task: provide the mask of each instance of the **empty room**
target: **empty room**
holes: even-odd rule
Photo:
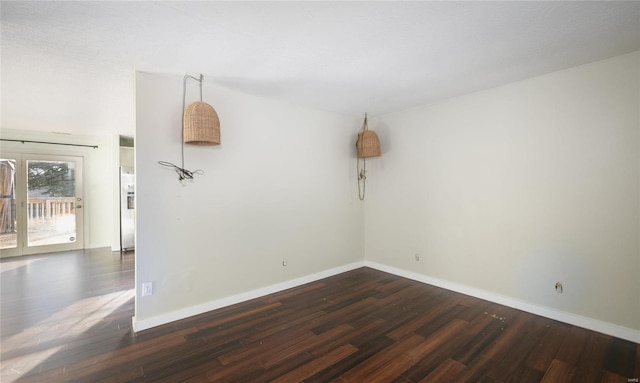
[[[339,1],[229,2],[207,1],[1,1],[0,168],[0,382],[10,382],[638,382],[640,372],[640,1]]]

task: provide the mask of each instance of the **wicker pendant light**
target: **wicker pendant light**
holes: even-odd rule
[[[159,164],[166,167],[174,170],[178,175],[179,182],[193,180],[195,175],[201,175],[205,172],[200,169],[192,171],[185,168],[184,144],[191,144],[204,146],[220,144],[220,124],[218,115],[212,106],[202,101],[202,83],[204,78],[201,73],[199,78],[186,74],[183,79],[183,101],[182,106],[183,118],[182,123],[181,166],[179,166],[167,161],[158,161]],[[200,89],[200,101],[195,102],[186,107],[186,84],[189,79],[197,81]]]
[[[381,155],[381,148],[379,139],[377,133],[368,129],[367,115],[365,114],[363,129],[358,135],[358,138],[356,144],[357,150],[357,154],[358,158],[376,157]]]
[[[186,109],[183,118],[183,129],[184,143],[204,146],[211,145],[220,145],[220,124],[218,116],[214,108],[210,105],[201,101],[190,104]]]

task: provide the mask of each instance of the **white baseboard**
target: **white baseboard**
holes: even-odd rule
[[[364,261],[365,266],[399,276],[446,289],[489,301],[559,321],[616,337],[638,343],[640,343],[640,331],[610,323],[558,310],[548,307],[534,304],[509,297],[489,292],[464,285],[443,280],[431,277],[421,274],[369,261]]]
[[[360,268],[365,266],[364,260],[353,263],[283,282],[262,288],[219,299],[152,317],[138,320],[135,316],[132,319],[133,330],[137,332],[203,313],[257,298],[288,289],[296,287],[348,271]]]
[[[144,319],[132,318],[132,325],[135,332],[141,331],[175,321],[260,297],[299,286],[361,267],[368,267],[399,276],[446,289],[510,307],[555,320],[634,342],[640,344],[640,331],[610,323],[566,312],[478,289],[468,286],[431,277],[421,274],[369,261],[360,261],[280,283],[212,301]]]

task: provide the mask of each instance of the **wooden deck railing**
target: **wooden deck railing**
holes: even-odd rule
[[[52,197],[50,198],[29,198],[27,202],[27,210],[28,218],[32,220],[37,220],[52,219],[59,216],[66,215],[75,214],[76,200],[74,197]]]

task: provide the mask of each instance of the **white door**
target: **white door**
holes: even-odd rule
[[[71,250],[84,248],[83,236],[82,157],[49,155],[15,154],[4,153],[0,162],[0,180],[2,203],[0,207],[0,249],[2,257]]]

